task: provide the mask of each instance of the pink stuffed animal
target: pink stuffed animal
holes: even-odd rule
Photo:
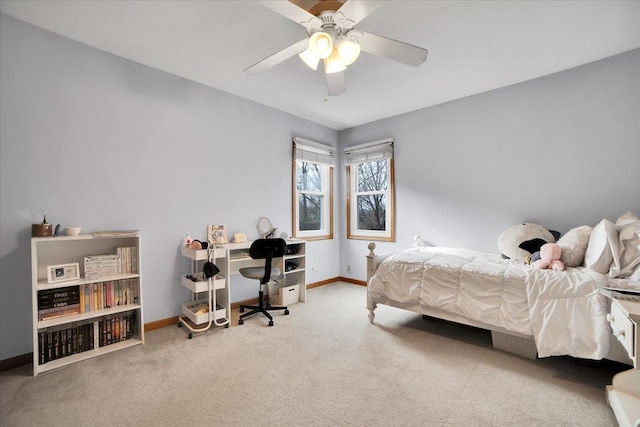
[[[542,245],[540,249],[540,257],[542,258],[536,261],[531,265],[535,268],[540,269],[551,269],[556,271],[560,271],[564,270],[564,264],[560,259],[562,251],[560,246],[555,243],[547,243]]]

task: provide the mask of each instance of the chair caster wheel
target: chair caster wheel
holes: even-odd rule
[[[227,324],[226,323],[225,328],[229,328],[230,326],[231,325]]]
[[[188,334],[188,339],[192,339],[193,338],[193,334],[191,333]]]
[[[285,310],[284,313],[285,315],[289,315],[290,314],[289,310]]]
[[[272,320],[270,321],[269,322],[269,326],[274,326],[274,322]]]
[[[238,323],[240,324],[238,325],[243,325],[244,322],[243,319],[239,319]]]
[[[244,313],[245,309],[244,311],[244,308],[240,307],[239,310],[240,313]]]
[[[178,328],[182,327],[182,323],[180,322],[179,322],[177,323],[177,327],[180,327]]]

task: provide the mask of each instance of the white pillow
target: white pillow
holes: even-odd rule
[[[601,274],[606,275],[609,271],[615,257],[618,262],[619,252],[619,241],[618,230],[615,224],[606,219],[604,219],[594,227],[590,236],[588,245],[585,253],[584,266]],[[617,268],[619,272],[619,264],[616,262]]]
[[[619,248],[620,252],[619,256],[620,264],[619,272],[613,277],[621,278],[625,278],[633,275],[636,268],[640,263],[640,220],[629,212],[620,217],[616,222],[619,238]]]
[[[566,267],[574,267],[581,266],[584,262],[586,250],[589,243],[590,235],[592,231],[592,227],[584,225],[570,230],[557,241],[557,244],[561,247],[562,253],[560,259]]]

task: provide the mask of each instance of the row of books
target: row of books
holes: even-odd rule
[[[41,364],[75,354],[80,353],[113,344],[130,339],[135,332],[136,320],[136,312],[132,311],[94,322],[70,326],[66,325],[58,327],[48,328],[39,332],[38,359]]]
[[[102,347],[130,339],[135,331],[136,313],[137,312],[133,311],[128,313],[117,316],[98,322],[98,343],[99,347]]]
[[[94,339],[94,327],[93,322],[72,327],[60,327],[39,332],[39,363],[41,364],[64,357],[69,355],[91,350],[95,348]]]
[[[80,312],[83,313],[131,304],[137,304],[139,301],[139,286],[137,278],[131,278],[112,281],[107,281],[99,283],[80,285]]]
[[[116,251],[118,258],[119,271],[121,274],[136,273],[139,271],[138,260],[138,248],[134,246],[132,247],[117,247]]]
[[[85,278],[89,280],[95,280],[101,278],[121,274],[138,273],[138,247],[116,247],[116,254],[89,255],[84,257],[84,268]]]
[[[104,254],[102,255],[90,255],[84,257],[84,265],[85,279],[92,280],[103,278],[101,277],[114,276],[121,273],[118,264],[118,258],[116,254]]]
[[[38,320],[45,320],[57,317],[94,311],[130,304],[139,303],[139,284],[137,278],[133,278],[67,287],[38,291]]]

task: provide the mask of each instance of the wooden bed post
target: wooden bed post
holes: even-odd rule
[[[370,323],[373,323],[375,315],[374,311],[376,308],[376,303],[372,301],[369,295],[368,285],[371,278],[375,272],[376,268],[374,261],[375,257],[374,250],[376,246],[374,242],[370,242],[368,245],[369,253],[367,256],[367,307],[366,307],[369,311],[368,315]]]

